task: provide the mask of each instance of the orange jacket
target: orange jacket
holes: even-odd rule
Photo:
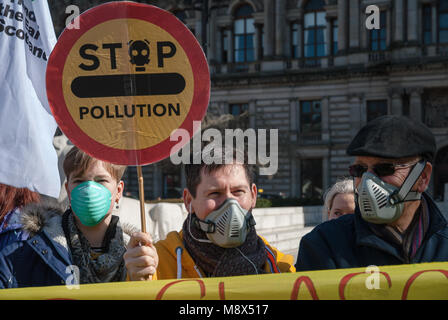
[[[172,279],[178,278],[178,253],[180,254],[181,278],[195,278],[204,277],[204,272],[197,266],[188,252],[183,245],[183,241],[182,232],[173,231],[168,234],[165,240],[161,240],[156,243],[155,244],[159,258],[159,263],[157,269],[156,275],[153,276],[153,280]],[[272,246],[262,237],[260,237],[264,242],[266,246],[273,255],[269,254],[265,265],[265,269],[267,273],[286,272],[295,272],[293,257],[290,255],[285,255]]]

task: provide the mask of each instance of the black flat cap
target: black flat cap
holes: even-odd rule
[[[346,151],[349,156],[369,156],[395,159],[416,156],[421,156],[428,161],[432,161],[436,151],[436,143],[434,135],[423,123],[414,121],[404,116],[387,115],[376,118],[365,125],[357,134],[351,142]]]

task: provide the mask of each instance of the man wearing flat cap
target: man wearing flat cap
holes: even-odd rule
[[[436,150],[435,138],[429,129],[420,122],[415,122],[406,117],[396,116],[382,116],[371,121],[359,131],[347,148],[347,154],[355,157],[354,163],[349,167],[349,173],[354,178],[356,210],[354,215],[344,215],[337,219],[322,223],[301,239],[296,266],[297,271],[365,267],[372,265],[394,265],[427,262],[448,261],[448,228],[446,220],[430,196],[425,192],[430,181],[432,169],[432,163]]]

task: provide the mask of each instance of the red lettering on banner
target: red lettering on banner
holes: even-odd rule
[[[345,300],[345,292],[344,294],[345,288],[346,286],[349,281],[350,280],[354,277],[361,274],[371,274],[363,272],[359,272],[357,273],[352,273],[348,274],[341,279],[339,286],[339,295],[341,300]],[[392,285],[392,282],[390,276],[385,272],[378,272],[386,277],[388,283],[390,289]]]
[[[439,272],[443,274],[448,278],[448,271],[439,269],[435,269],[433,270],[425,270],[414,273],[408,280],[403,290],[402,299],[403,300],[407,300],[409,289],[414,280],[422,274],[426,272]]]
[[[316,290],[312,281],[308,276],[300,276],[294,283],[293,288],[290,299],[293,300],[297,300],[301,283],[304,282],[308,289],[314,301],[315,300],[319,300]]]
[[[200,289],[201,298],[205,297],[206,291],[205,285],[203,281],[199,279],[195,279],[193,280],[179,280],[171,282],[164,286],[159,292],[156,297],[156,300],[161,300],[164,294],[167,290],[170,287],[178,283],[182,282],[191,281],[195,281],[199,283]]]
[[[220,300],[226,300],[225,297],[225,293],[224,282],[219,282],[219,292]]]

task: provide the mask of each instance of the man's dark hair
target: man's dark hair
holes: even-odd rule
[[[247,153],[239,151],[238,149],[232,148],[230,152],[223,149],[213,150],[204,159],[202,156],[200,164],[194,164],[193,160],[195,158],[193,153],[190,154],[190,164],[186,164],[185,167],[186,185],[191,195],[195,198],[196,196],[197,187],[201,182],[201,173],[208,174],[212,173],[228,165],[242,165],[245,171],[247,179],[249,183],[249,188],[254,182],[254,166],[248,163]],[[222,161],[218,164],[211,160],[215,157],[214,152],[216,152],[217,156],[221,156]],[[228,159],[233,159],[232,163],[225,162],[226,155]],[[203,152],[196,154],[196,156],[201,156]],[[238,161],[242,159],[244,161]]]

